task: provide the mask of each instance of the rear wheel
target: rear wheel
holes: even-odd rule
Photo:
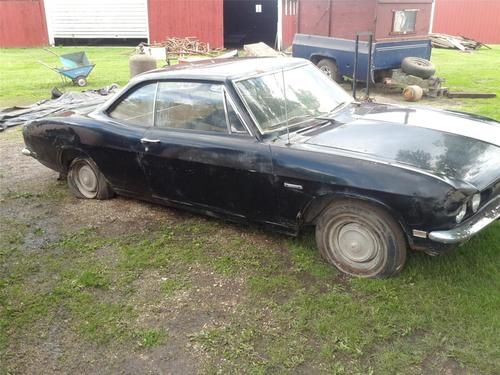
[[[335,61],[331,59],[326,58],[321,60],[317,63],[317,67],[328,77],[333,80],[337,82],[341,82],[342,78],[338,71],[337,65]]]
[[[99,170],[97,166],[90,158],[80,157],[74,159],[70,165],[67,180],[70,191],[78,198],[91,199],[108,199],[113,197],[114,193],[111,187],[103,175]]]
[[[364,277],[388,277],[401,271],[405,263],[406,257],[406,242],[402,231],[399,225],[384,209],[366,202],[350,199],[334,202],[322,213],[316,226],[316,238],[317,244],[323,258],[343,272],[352,275]]]

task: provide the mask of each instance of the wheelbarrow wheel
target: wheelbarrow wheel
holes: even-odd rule
[[[87,79],[83,76],[77,76],[73,81],[73,83],[81,87],[83,87],[87,85]]]

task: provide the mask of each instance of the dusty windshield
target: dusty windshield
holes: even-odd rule
[[[271,133],[289,127],[293,127],[308,122],[318,116],[324,116],[335,110],[340,108],[342,103],[348,103],[352,101],[351,97],[339,86],[328,78],[314,66],[310,64],[245,80],[237,81],[236,86],[242,98],[247,105],[257,123],[259,130],[263,133]]]

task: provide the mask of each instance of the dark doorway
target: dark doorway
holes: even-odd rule
[[[232,48],[240,47],[244,44],[263,42],[272,47],[275,46],[277,30],[278,12],[278,0],[224,0],[224,39],[225,47]]]

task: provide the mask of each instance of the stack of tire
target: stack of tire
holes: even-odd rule
[[[401,68],[404,73],[424,79],[428,79],[432,77],[436,70],[435,66],[428,60],[422,58],[414,57],[407,57],[402,60]],[[414,102],[421,99],[423,95],[423,91],[422,87],[415,85],[410,85],[403,90],[403,96],[407,102],[408,101]]]

